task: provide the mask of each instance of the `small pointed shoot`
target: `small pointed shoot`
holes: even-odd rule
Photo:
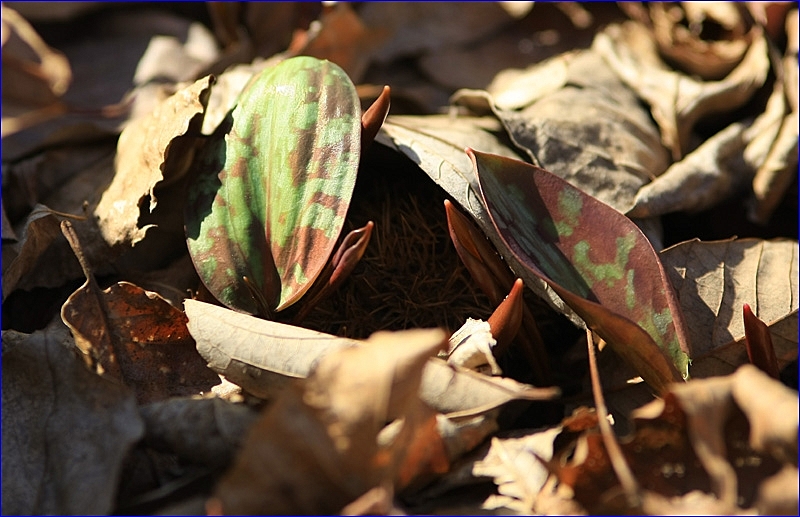
[[[369,108],[362,114],[361,121],[361,142],[362,152],[370,146],[381,127],[387,116],[390,108],[390,86],[384,86],[382,92]]]
[[[318,303],[335,291],[350,274],[363,256],[370,240],[372,231],[374,227],[374,223],[370,221],[363,227],[352,231],[346,236],[320,276],[317,283],[310,292],[307,300],[293,320],[297,324],[304,319]]]
[[[497,305],[501,303],[508,283],[512,275],[504,265],[493,264],[489,258],[493,256],[499,261],[499,257],[491,250],[482,233],[462,214],[453,205],[449,200],[445,200],[444,204],[446,212],[450,237],[460,258],[481,290],[488,296],[491,303]]]
[[[768,326],[754,314],[748,304],[743,304],[743,316],[745,331],[745,340],[748,357],[751,363],[772,377],[778,379],[780,375],[780,371]]]
[[[488,320],[492,335],[497,342],[496,349],[496,353],[502,353],[515,337],[518,333],[521,326],[523,315],[523,294],[524,284],[522,280],[518,278],[514,283],[510,292],[506,298],[500,303]]]

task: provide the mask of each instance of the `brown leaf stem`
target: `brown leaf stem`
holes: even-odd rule
[[[641,498],[638,485],[629,466],[626,461],[619,444],[608,420],[608,413],[604,399],[596,360],[594,343],[591,329],[586,329],[591,382],[601,435],[613,469],[624,491],[629,507],[636,512],[641,506]]]

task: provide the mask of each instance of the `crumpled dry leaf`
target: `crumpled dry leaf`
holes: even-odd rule
[[[307,329],[261,319],[195,300],[187,300],[183,303],[189,320],[188,327],[197,344],[197,349],[208,363],[209,367],[254,395],[264,398],[274,398],[286,385],[288,380],[307,377],[319,360],[327,354],[339,349],[360,346],[360,341],[337,337]],[[507,378],[491,377],[467,370],[452,367],[440,359],[434,358],[427,362],[423,375],[420,398],[430,406],[452,419],[474,417],[488,412],[512,400],[545,400],[557,396],[558,390],[553,388],[535,388]]]
[[[655,217],[676,211],[698,212],[711,207],[736,193],[746,186],[753,176],[755,170],[742,158],[746,143],[745,134],[750,124],[738,122],[732,124],[707,140],[681,160],[673,164],[661,175],[640,188],[636,194],[633,205],[627,213],[628,217]]]
[[[105,239],[113,245],[128,244],[132,245],[143,239],[150,225],[139,228],[140,212],[152,213],[158,201],[155,195],[155,187],[177,181],[188,170],[194,155],[192,137],[199,135],[213,77],[207,76],[173,95],[162,103],[150,114],[131,122],[120,135],[115,165],[116,173],[111,184],[105,192],[94,212],[97,217]],[[147,198],[149,205],[145,207],[140,206]]]
[[[760,32],[753,35],[753,41],[739,64],[724,78],[718,81],[699,81],[687,75],[670,69],[661,61],[652,36],[645,26],[633,22],[627,22],[621,25],[613,25],[597,35],[593,48],[598,52],[619,77],[649,105],[653,116],[661,131],[661,141],[672,153],[673,160],[680,160],[690,149],[690,138],[695,124],[703,118],[714,114],[730,112],[744,105],[764,83],[770,68],[765,37]]]
[[[755,314],[769,325],[779,365],[781,369],[797,357],[798,276],[798,242],[789,240],[730,239],[732,240],[705,242],[694,240],[678,244],[662,252],[660,256],[678,298],[686,321],[693,362],[690,368],[690,375],[698,377],[727,374],[748,361],[744,341],[744,325],[741,313],[742,304],[748,303]]]
[[[132,393],[124,386],[99,377],[87,369],[71,350],[74,345],[68,329],[59,325],[28,335],[12,331],[3,331],[2,376],[2,457],[2,507],[5,514],[110,514],[114,507],[114,499],[125,456],[143,433],[143,425]]]
[[[3,138],[18,131],[65,113],[67,109],[61,98],[71,83],[72,75],[69,63],[63,54],[49,47],[36,32],[34,28],[16,11],[4,5],[2,5],[2,109],[3,113],[1,134]]]
[[[587,193],[623,212],[628,210],[638,189],[645,183],[665,170],[669,163],[668,154],[659,143],[658,130],[637,98],[603,61],[595,48],[556,57],[517,73],[505,72],[490,85],[488,92],[457,91],[453,102],[478,104],[478,97],[483,97],[495,114],[502,122],[514,143],[529,156],[534,164],[550,171]]]
[[[720,514],[738,513],[754,507],[766,507],[771,503],[758,497],[760,487],[785,474],[782,469],[796,469],[798,418],[797,394],[751,365],[744,365],[732,375],[674,385],[669,393],[634,412],[636,432],[621,443],[624,455],[643,491],[643,512],[650,513],[685,508],[686,500],[665,501],[664,498],[688,497],[693,491],[710,492],[714,497],[701,505],[705,511]],[[590,431],[580,437],[574,449],[566,449],[550,462],[550,467],[562,483],[573,488],[575,498],[592,514],[622,511],[624,507],[616,495],[618,482],[611,469],[607,454],[598,433]],[[777,507],[786,507],[782,496]],[[797,505],[796,486],[793,499]]]
[[[99,373],[107,373],[131,387],[136,393],[139,403],[152,402],[174,396],[191,395],[208,390],[220,381],[196,352],[195,345],[186,327],[186,316],[156,293],[148,292],[128,282],[118,282],[101,293],[98,288],[92,288],[92,279],[71,295],[62,307],[62,318],[72,331],[77,345],[90,363],[96,362]]]
[[[468,318],[467,322],[450,336],[447,352],[447,362],[452,365],[461,367],[490,375],[501,375],[502,371],[494,358],[492,350],[497,343],[493,336],[489,325],[486,321]]]
[[[446,334],[441,329],[375,334],[363,347],[342,349],[325,356],[310,377],[283,391],[277,400],[254,425],[234,466],[217,487],[211,506],[230,514],[255,513],[328,513],[337,512],[372,488],[390,483],[398,470],[417,429],[413,421],[422,404],[417,395],[423,366],[429,358],[445,345]],[[379,433],[386,422],[404,418],[403,428],[389,444],[379,443]],[[444,454],[440,444],[439,455]]]
[[[783,83],[777,82],[764,114],[758,118],[777,111],[777,118],[783,122],[775,122],[777,134],[770,140],[762,143],[763,137],[756,135],[745,153],[749,153],[753,147],[759,153],[749,161],[756,164],[757,170],[752,184],[753,194],[748,215],[751,221],[766,224],[797,174],[798,124],[798,39],[798,11],[795,9],[788,14],[786,22],[786,31],[788,39],[786,54],[782,62]]]
[[[705,80],[718,80],[729,74],[742,59],[753,39],[759,32],[752,26],[748,27],[736,5],[730,2],[682,2],[677,5],[658,2],[648,3],[649,11],[653,26],[653,34],[661,54],[667,59],[690,74],[700,77]]]
[[[485,509],[509,508],[521,514],[527,514],[533,512],[540,513],[535,503],[549,475],[547,468],[538,458],[550,460],[553,454],[553,442],[562,431],[561,425],[543,431],[529,434],[516,438],[492,438],[490,449],[483,459],[475,463],[472,469],[472,475],[492,477],[499,493],[491,496],[482,504]]]

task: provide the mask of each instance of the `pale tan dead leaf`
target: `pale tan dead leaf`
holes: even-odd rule
[[[112,245],[132,245],[143,239],[150,225],[140,228],[138,224],[141,212],[152,213],[158,202],[155,193],[156,186],[176,181],[187,171],[193,157],[191,136],[199,136],[204,112],[213,78],[208,76],[179,91],[162,103],[149,115],[131,122],[120,136],[117,148],[116,173],[111,184],[105,192],[94,213],[99,219],[99,224],[104,237]],[[148,206],[140,206],[146,200],[150,200]]]
[[[3,32],[2,55],[3,88],[2,103],[3,110],[1,134],[3,138],[24,129],[60,115],[66,112],[66,106],[60,99],[70,85],[72,74],[69,63],[63,54],[49,47],[36,32],[34,28],[18,13],[4,4],[2,8],[2,28]]]
[[[476,320],[468,318],[467,322],[450,337],[446,356],[448,364],[461,367],[490,375],[501,375],[502,371],[494,358],[492,350],[496,343],[488,323],[482,320]]]
[[[787,190],[797,176],[798,114],[798,64],[797,56],[798,48],[798,12],[795,8],[786,17],[786,31],[788,39],[786,54],[783,60],[783,83],[777,82],[767,106],[767,112],[778,111],[771,105],[787,103],[787,107],[779,112],[780,121],[776,123],[776,136],[758,147],[758,156],[750,160],[759,166],[753,181],[753,194],[748,215],[751,221],[763,224],[767,223],[780,202],[785,196]],[[756,136],[748,148],[757,144],[761,137]]]
[[[30,335],[3,330],[2,377],[2,504],[4,514],[109,514],[113,512],[116,494],[125,457],[143,433],[143,424],[132,393],[125,387],[97,376],[86,368],[73,352],[75,346],[67,328],[59,323]]]
[[[797,314],[799,301],[798,290],[798,242],[789,240],[732,239],[724,241],[703,242],[694,240],[676,245],[662,252],[661,258],[677,296],[687,323],[692,359],[690,375],[701,377],[730,373],[748,360],[743,341],[744,327],[741,310],[744,303],[748,303],[759,318],[769,325],[780,368],[797,358]]]
[[[284,391],[254,426],[234,466],[217,488],[215,495],[224,513],[337,513],[370,489],[392,480],[406,453],[405,447],[414,436],[416,429],[407,429],[422,404],[417,396],[424,363],[446,344],[446,332],[434,329],[375,334],[362,347],[340,349],[325,356],[307,380],[300,381]],[[389,445],[381,445],[377,438],[386,422],[402,418],[404,430]]]
[[[626,215],[637,218],[654,217],[677,211],[698,212],[709,208],[741,191],[753,178],[756,169],[745,162],[743,155],[746,146],[745,135],[751,124],[736,122],[705,141],[697,148],[667,169],[663,174],[641,187],[636,194],[632,206]]]
[[[760,515],[794,515],[798,509],[797,487],[800,485],[797,466],[786,465],[776,474],[762,483],[759,489],[759,494],[758,499],[755,505]]]
[[[726,77],[718,81],[701,81],[671,69],[661,61],[652,36],[646,27],[634,22],[611,26],[597,35],[593,47],[613,69],[617,75],[649,105],[653,116],[660,128],[662,142],[672,153],[673,160],[678,161],[688,152],[692,130],[697,122],[710,115],[730,112],[744,105],[765,82],[770,66],[767,54],[767,43],[763,34],[755,34],[753,40],[741,61]]]
[[[289,379],[307,377],[312,369],[325,354],[339,349],[361,345],[360,341],[338,337],[298,327],[268,321],[195,300],[187,300],[183,303],[189,320],[188,327],[197,344],[198,350],[212,369],[253,394],[265,398],[272,398],[284,387]],[[499,407],[513,400],[545,400],[557,396],[558,390],[554,388],[539,388],[519,383],[509,378],[491,377],[451,366],[439,358],[431,358],[424,369],[420,396],[425,403],[452,419],[475,417]]]
[[[491,509],[506,507],[522,514],[534,512],[539,513],[535,502],[549,475],[547,467],[537,457],[547,460],[551,460],[553,453],[553,442],[563,429],[558,426],[547,430],[516,438],[492,438],[491,446],[485,458],[475,463],[472,470],[473,475],[492,477],[500,495],[492,496],[484,502],[484,508]]]
[[[303,391],[300,385],[293,384],[282,392],[280,396],[251,427],[233,465],[215,488],[213,499],[207,503],[207,512],[212,515],[280,514],[335,514],[370,488],[362,479],[347,470],[342,462],[333,442],[320,418],[319,412],[303,402]]]
[[[491,92],[456,92],[454,102],[476,104],[475,97],[484,97],[496,116],[500,119],[514,144],[529,156],[532,163],[544,168],[624,213],[631,207],[636,193],[641,186],[663,172],[669,165],[669,154],[659,143],[659,132],[650,115],[636,96],[604,61],[594,48],[556,57],[528,68],[515,76],[508,72],[491,86]],[[499,96],[503,101],[503,107],[496,101]]]

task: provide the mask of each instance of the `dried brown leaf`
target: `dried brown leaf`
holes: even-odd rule
[[[215,495],[224,513],[335,513],[369,490],[390,481],[400,472],[402,479],[411,479],[420,473],[412,471],[427,462],[407,461],[410,451],[426,453],[418,447],[408,448],[427,418],[418,419],[423,406],[417,395],[423,367],[430,356],[445,345],[446,334],[443,330],[433,329],[374,334],[362,347],[340,349],[325,356],[310,377],[283,391],[275,403],[253,427],[236,463],[217,488]],[[386,422],[403,419],[399,435],[386,445],[379,442],[379,433]],[[434,430],[432,438],[438,439]]]
[[[549,461],[553,455],[553,441],[563,429],[559,426],[544,431],[533,433],[517,438],[492,438],[490,449],[484,458],[475,463],[472,469],[472,475],[492,477],[498,488],[499,495],[490,497],[484,504],[484,508],[495,509],[502,506],[523,514],[541,511],[536,505],[537,496],[542,489],[549,475],[547,467],[538,458]]]
[[[622,451],[643,490],[643,510],[648,513],[683,511],[692,499],[708,512],[722,514],[740,513],[756,504],[760,488],[785,467],[796,469],[797,431],[797,394],[750,365],[744,365],[732,375],[675,384],[669,393],[635,411],[636,431],[622,441]],[[624,511],[618,485],[599,434],[590,430],[582,434],[573,447],[562,450],[550,464],[560,481],[573,489],[575,499],[591,513]],[[778,497],[775,507],[784,507],[790,498]],[[702,492],[708,492],[713,497],[703,496],[701,501],[696,498]],[[757,504],[768,505],[762,497]],[[793,498],[796,506],[797,492],[795,488]]]
[[[59,325],[28,335],[12,331],[3,331],[2,378],[2,456],[2,512],[10,514],[110,514],[114,507],[114,497],[125,457],[133,445],[143,435],[143,426],[133,394],[127,388],[96,375],[88,370],[72,351],[74,343],[66,327]]]
[[[731,373],[738,366],[748,362],[744,342],[744,326],[740,311],[743,304],[748,303],[756,316],[769,324],[777,358],[781,368],[797,357],[797,314],[799,301],[798,290],[798,242],[789,240],[732,239],[724,241],[703,242],[694,240],[676,245],[661,253],[661,259],[679,300],[687,325],[693,360],[690,370],[692,376],[702,377]]]
[[[131,122],[120,136],[117,148],[116,173],[111,184],[105,192],[94,212],[97,217],[104,237],[111,244],[134,244],[143,239],[149,227],[139,228],[140,213],[151,213],[159,202],[154,193],[156,186],[176,181],[187,171],[193,157],[193,136],[199,136],[210,88],[214,81],[210,75],[174,94],[162,103],[151,113]],[[140,206],[146,201],[150,202],[148,206]]]
[[[72,294],[62,307],[62,319],[70,328],[81,351],[99,364],[98,368],[130,386],[135,392],[140,403],[152,402],[173,396],[190,395],[208,390],[220,381],[197,353],[194,342],[186,327],[186,316],[156,293],[148,292],[130,283],[120,282],[108,288],[98,296],[99,289],[91,288],[91,280]]]
[[[299,327],[268,321],[195,300],[185,300],[185,310],[189,319],[188,327],[197,344],[198,350],[212,369],[256,396],[271,399],[284,387],[289,379],[307,377],[318,361],[328,353],[336,350],[360,345],[360,341],[337,337]],[[557,396],[559,390],[552,388],[535,388],[507,378],[496,378],[449,366],[442,359],[432,358],[427,362],[423,375],[420,396],[425,403],[451,418],[474,417],[488,412],[513,400],[544,400]]]

